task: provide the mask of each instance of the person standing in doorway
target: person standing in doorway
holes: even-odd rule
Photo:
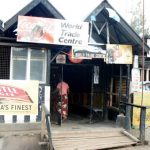
[[[58,113],[58,125],[61,125],[61,120],[66,120],[68,116],[68,101],[69,85],[67,83],[62,80],[60,80],[60,81],[57,85],[58,95],[58,99],[56,104],[56,108]]]

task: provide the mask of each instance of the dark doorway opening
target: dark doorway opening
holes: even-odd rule
[[[63,78],[64,81],[67,82],[70,88],[70,91],[68,97],[69,101],[68,106],[68,118],[69,118],[76,115],[77,116],[84,118],[88,118],[88,120],[90,115],[91,101],[91,91],[93,72],[93,65],[83,64],[52,64],[51,67],[51,89],[52,93],[56,88],[58,81],[59,83],[59,78]],[[55,101],[57,97],[57,95],[55,95],[51,94],[51,107],[52,113],[55,117]],[[99,100],[96,101],[100,101],[100,98]]]

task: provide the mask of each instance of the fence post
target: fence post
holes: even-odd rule
[[[46,118],[45,117],[44,106],[42,106],[42,112],[41,125],[41,140],[44,140],[44,138],[46,127],[45,122]]]
[[[141,109],[140,116],[140,137],[139,137],[141,142],[143,142],[141,143],[145,142],[145,126],[146,112],[146,107],[142,107]]]
[[[125,129],[128,131],[132,130],[131,129],[131,106],[130,105],[126,105],[126,111],[125,124]]]

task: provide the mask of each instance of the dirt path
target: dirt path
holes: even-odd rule
[[[38,135],[19,135],[15,136],[13,135],[11,136],[0,138],[0,150],[42,150],[38,143],[40,139],[40,136]]]

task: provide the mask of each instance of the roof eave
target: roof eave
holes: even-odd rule
[[[86,17],[85,21],[90,21],[91,19],[89,18],[93,15],[96,16],[105,8],[109,8],[113,9],[120,18],[120,23],[125,29],[129,35],[133,37],[138,44],[142,47],[143,40],[142,42],[142,40],[139,36],[128,24],[118,13],[108,2],[107,0],[104,0],[101,4],[94,9],[94,11],[90,12],[92,13],[87,16],[89,17]],[[146,44],[144,45],[145,49],[146,52],[150,51],[150,49],[148,45]]]
[[[23,16],[25,15],[35,7],[39,4],[42,3],[47,9],[51,11],[51,12],[56,18],[65,19],[54,7],[51,3],[48,2],[48,0],[34,0],[32,1],[28,4],[21,10],[19,12],[6,22],[4,24],[4,31],[5,31],[15,23],[17,22],[18,18],[19,15],[23,15]]]

